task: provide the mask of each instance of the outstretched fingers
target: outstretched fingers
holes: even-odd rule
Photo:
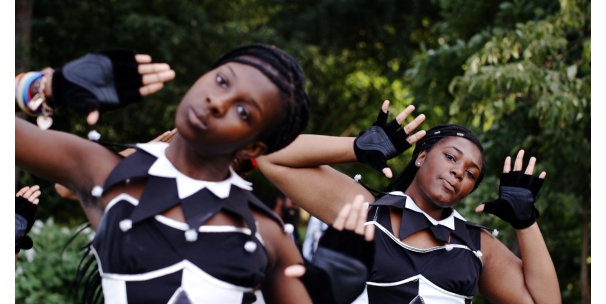
[[[533,175],[534,169],[536,163],[536,159],[535,157],[531,157],[528,164],[526,171],[525,169],[525,174],[529,175]]]
[[[38,198],[41,194],[40,187],[37,185],[35,185],[31,187],[27,187],[26,191],[22,192],[20,191],[22,190],[26,188],[26,187],[22,188],[17,194],[16,196],[21,196],[34,204],[38,204],[39,200]]]
[[[410,136],[405,140],[409,141],[407,142],[412,145],[413,144],[422,138],[426,135],[426,131],[422,130]]]
[[[520,171],[522,170],[523,164],[524,150],[520,150],[517,155],[516,158],[513,169],[513,171]]]
[[[397,115],[395,119],[400,126],[402,123],[415,109],[414,105],[410,105],[405,109],[401,112],[401,113]]]
[[[336,229],[340,231],[344,229],[353,231],[359,235],[363,235],[367,241],[371,241],[374,237],[374,225],[365,225],[367,219],[368,203],[363,202],[364,197],[361,195],[356,195],[356,196],[351,204],[347,204],[342,208],[332,226]]]
[[[156,83],[162,83],[171,80],[175,78],[175,71],[170,69],[168,70],[160,71],[147,74],[144,74],[142,80],[143,84],[146,85]]]
[[[513,171],[521,171],[523,167],[523,162],[524,150],[520,150],[518,153],[514,164]],[[526,170],[525,169],[524,174],[529,175],[533,175],[536,164],[536,159],[533,155],[529,160]],[[509,173],[511,170],[511,157],[506,157],[503,169],[503,173]],[[546,172],[542,171],[538,177],[542,179],[546,178]]]
[[[141,64],[144,63],[150,63],[151,61],[152,60],[150,55],[144,54],[136,54],[135,57],[136,62]]]
[[[16,197],[23,196],[24,193],[28,191],[30,187],[28,186],[26,186],[22,188],[16,193]]]
[[[382,105],[381,110],[382,108],[383,113],[387,113],[388,112],[389,104],[390,104],[389,100],[385,100]]]
[[[158,91],[164,87],[163,83],[155,83],[147,85],[146,85],[140,88],[139,91],[142,96],[146,96],[154,93]]]
[[[503,169],[503,173],[509,173],[511,170],[511,157],[509,156],[507,156],[505,160],[504,166]]]
[[[140,88],[139,92],[143,96],[149,95],[158,91],[163,88],[163,83],[171,80],[175,78],[175,71],[171,69],[167,63],[151,63],[151,56],[144,54],[135,54],[135,59],[139,65],[137,69],[142,76],[142,81],[144,86]]]

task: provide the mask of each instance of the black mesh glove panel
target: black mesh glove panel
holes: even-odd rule
[[[348,304],[355,300],[364,290],[368,278],[372,269],[374,257],[374,241],[365,241],[364,236],[348,230],[339,231],[329,226],[320,240],[312,262],[305,261],[306,273],[300,278],[311,297],[313,303],[342,304]]]
[[[523,229],[528,227],[535,223],[537,218],[540,216],[539,212],[535,207],[536,197],[542,185],[544,180],[537,177],[525,174],[521,171],[513,171],[509,173],[502,173],[500,181],[499,198],[491,202],[485,202],[483,212],[492,214],[511,224],[516,229]]]
[[[33,241],[26,235],[31,229],[35,221],[36,217],[37,209],[37,205],[33,204],[23,197],[19,196],[20,197],[16,197],[15,212],[15,239],[16,243],[15,248],[15,253],[17,253],[22,249],[31,249],[33,245]]]
[[[354,151],[358,161],[369,165],[380,172],[388,166],[386,161],[402,153],[412,146],[406,141],[407,135],[401,126],[395,119],[388,124],[387,123],[388,114],[380,110],[377,118],[369,130],[360,132],[359,136],[354,140]]]
[[[90,53],[70,62],[54,71],[52,78],[52,84],[53,100],[57,106],[65,105],[83,114],[87,114],[94,110],[106,111],[115,109],[143,99],[138,89],[143,86],[142,77],[138,72],[138,64],[135,59],[136,52],[132,50],[111,50]]]

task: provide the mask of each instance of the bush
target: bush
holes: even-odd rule
[[[15,278],[15,303],[45,303],[49,304],[58,303],[78,303],[72,295],[71,287],[76,274],[78,265],[83,255],[82,247],[94,238],[94,231],[84,225],[76,228],[72,228],[56,225],[51,217],[46,222],[36,221],[29,234],[35,244],[31,250],[21,250],[18,259]],[[70,242],[71,238],[81,229],[83,230]]]

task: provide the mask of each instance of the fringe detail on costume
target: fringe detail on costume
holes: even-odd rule
[[[104,302],[101,280],[96,259],[94,255],[91,251],[92,245],[92,241],[82,247],[83,255],[78,265],[76,275],[71,288],[71,296],[82,304],[100,304]],[[63,250],[83,231],[87,228],[90,228],[90,224],[88,224],[74,234],[68,241]]]

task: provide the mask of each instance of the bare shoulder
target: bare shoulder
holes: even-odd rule
[[[289,234],[285,232],[283,226],[270,216],[258,210],[253,209],[252,212],[255,219],[258,224],[258,231],[264,241],[266,249],[269,255],[270,259],[275,261],[283,250],[292,251],[287,249],[293,249],[298,253],[298,249],[296,247]]]

